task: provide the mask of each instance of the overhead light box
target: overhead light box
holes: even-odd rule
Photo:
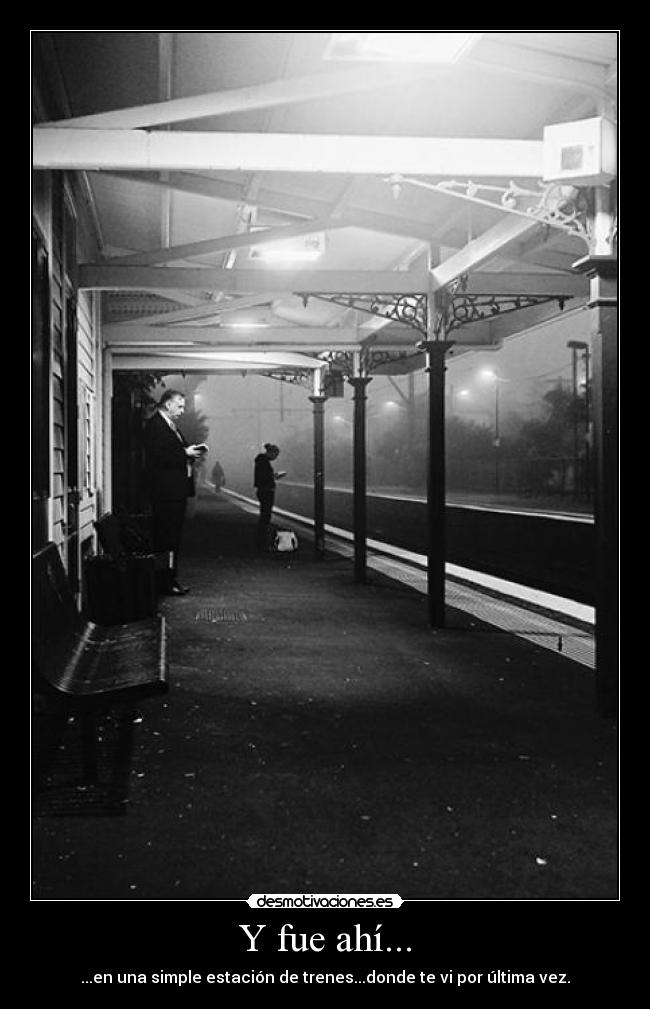
[[[569,181],[578,186],[606,185],[615,178],[617,171],[617,140],[615,124],[602,116],[588,119],[552,125],[544,128],[543,145],[543,180],[548,182],[559,181]]]
[[[325,251],[326,243],[326,237],[324,232],[319,232],[280,241],[252,247],[250,253],[250,259],[277,263],[308,262],[317,260]]]
[[[334,32],[323,57],[327,60],[353,60],[407,62],[432,62],[453,63],[466,54],[478,41],[483,33],[476,32]]]

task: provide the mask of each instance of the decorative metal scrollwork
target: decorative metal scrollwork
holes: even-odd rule
[[[427,294],[403,294],[399,293],[379,294],[317,294],[304,293],[299,295],[302,299],[305,307],[310,297],[314,297],[388,319],[411,327],[422,333],[427,334]]]
[[[360,370],[363,375],[370,374],[382,365],[413,356],[414,352],[410,350],[398,351],[386,351],[369,346],[360,348]],[[348,378],[354,377],[354,357],[352,352],[334,350],[321,355],[321,360],[325,360],[339,370]]]
[[[426,326],[427,312],[427,295],[314,295],[318,298],[401,322],[415,329],[426,337],[433,336],[437,341],[454,329],[467,324],[491,318],[551,301],[557,301],[562,311],[566,298],[555,295],[483,295],[467,293],[469,274],[463,274],[435,294],[436,312],[433,327],[433,334],[429,334]],[[410,355],[408,351],[392,352],[372,348],[372,336],[364,346],[360,348],[362,373],[368,373],[381,364]],[[337,365],[349,378],[353,373],[353,358],[350,352],[332,351],[321,358]],[[312,295],[302,295],[306,300]]]
[[[346,351],[331,350],[326,353],[319,355],[320,359],[335,367],[347,377],[351,377],[353,373],[353,353]]]
[[[446,180],[436,183],[429,183],[419,179],[392,176],[385,180],[392,186],[405,184],[439,192],[475,203],[525,217],[532,218],[580,237],[589,247],[591,240],[590,213],[588,193],[569,184],[538,182],[538,190],[528,189],[517,184],[512,179],[507,187],[466,181]]]
[[[453,297],[460,292],[465,292],[469,278],[468,272],[460,275],[448,284],[445,289],[445,296],[449,297]]]
[[[399,360],[405,359],[414,355],[412,351],[394,351],[371,350],[369,353],[369,359],[368,372],[376,371],[381,365],[392,363]]]
[[[436,322],[436,336],[438,336],[444,326],[445,333],[463,325],[492,318],[508,313],[551,301],[558,301],[560,309],[563,309],[565,299],[554,296],[536,296],[518,295],[514,296],[492,295],[475,295],[461,294],[449,299]]]
[[[305,369],[288,371],[277,371],[277,370],[260,373],[265,377],[284,382],[293,385],[305,387],[311,390],[313,383],[313,375],[312,371]]]

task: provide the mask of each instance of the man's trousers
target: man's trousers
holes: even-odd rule
[[[155,553],[169,552],[170,556],[169,571],[162,580],[167,584],[159,586],[164,590],[177,581],[178,573],[179,556],[187,499],[180,500],[156,501],[152,503],[152,548]]]

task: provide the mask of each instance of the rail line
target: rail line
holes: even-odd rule
[[[525,639],[541,647],[562,653],[565,657],[593,669],[595,665],[594,608],[571,599],[542,591],[454,564],[446,563],[446,597],[448,605],[461,610],[497,629]],[[427,590],[426,556],[368,537],[368,567],[426,594]],[[353,556],[353,534],[347,530],[325,523],[327,549],[349,557]],[[276,507],[273,513],[305,528],[313,528],[314,522],[310,517]],[[247,511],[257,514],[257,500],[224,487],[221,491],[238,500]]]

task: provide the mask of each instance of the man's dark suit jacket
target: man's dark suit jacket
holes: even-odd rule
[[[188,458],[185,453],[184,448],[187,444],[184,438],[179,438],[169,426],[157,410],[147,425],[145,436],[146,463],[150,493],[153,501],[179,501],[195,495],[194,474],[188,477]]]

